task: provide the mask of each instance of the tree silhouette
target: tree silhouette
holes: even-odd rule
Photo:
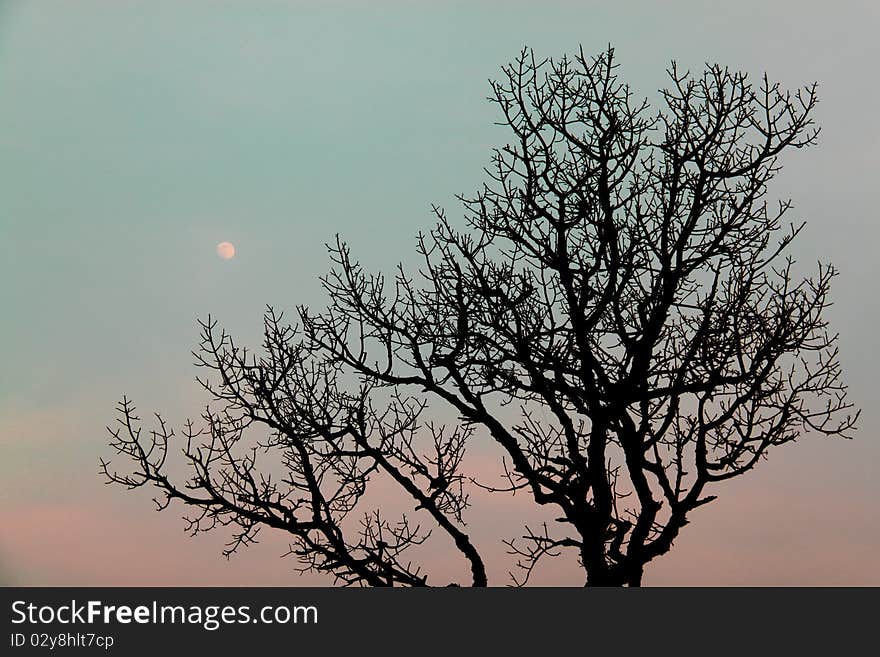
[[[775,446],[794,441],[803,431],[848,437],[856,421],[841,378],[836,342],[823,317],[834,269],[821,263],[814,277],[800,278],[788,251],[802,227],[782,221],[791,203],[770,204],[766,192],[784,150],[814,144],[815,84],[790,93],[765,77],[755,86],[742,74],[716,65],[695,76],[671,66],[660,112],[653,112],[620,81],[611,48],[598,56],[539,61],[526,49],[492,86],[492,98],[512,134],[510,143],[494,151],[487,182],[475,196],[462,198],[467,228],[457,230],[438,207],[436,228],[418,238],[419,271],[411,276],[400,266],[392,278],[366,273],[339,239],[329,249],[335,267],[322,281],[330,302],[321,313],[300,306],[295,327],[269,308],[262,351],[253,356],[208,318],[196,360],[209,374],[199,380],[217,404],[177,437],[158,415],[158,427],[144,434],[131,402],[123,399],[111,445],[135,466],[122,474],[101,463],[110,483],[158,487],[160,508],[177,499],[196,511],[189,521],[193,533],[221,525],[235,528],[228,553],[249,542],[263,525],[286,531],[302,569],[328,572],[344,584],[421,586],[429,579],[408,555],[433,530],[446,536],[469,564],[473,586],[487,585],[485,563],[466,531],[463,515],[473,481],[463,470],[465,447],[479,433],[497,442],[506,474],[503,485],[483,486],[495,492],[524,490],[557,520],[507,543],[520,569],[513,581],[524,585],[539,559],[572,550],[582,565],[587,585],[640,585],[645,565],[669,550],[692,510],[713,500],[716,483],[748,472]],[[368,507],[367,487],[381,476],[414,504],[414,514],[393,521]],[[169,460],[178,443],[191,471],[189,479],[176,484]],[[451,427],[422,419],[429,408],[451,409],[460,420]],[[275,474],[257,468],[258,456],[276,468]]]

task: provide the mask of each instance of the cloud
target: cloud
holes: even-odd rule
[[[77,504],[57,503],[24,506],[18,509],[5,509],[0,512],[4,530],[0,543],[0,554],[5,555],[7,573],[12,573],[17,584],[30,586],[45,585],[135,586],[274,585],[305,585],[311,580],[297,577],[292,571],[292,562],[280,559],[287,546],[280,536],[264,536],[264,542],[227,561],[221,555],[222,534],[190,538],[182,530],[183,523],[176,513],[151,514],[143,504],[121,506],[93,503],[87,507]]]

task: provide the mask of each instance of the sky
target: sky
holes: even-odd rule
[[[323,244],[341,233],[367,268],[387,270],[413,256],[415,234],[432,226],[431,203],[457,211],[454,195],[478,189],[492,148],[508,139],[488,101],[488,81],[527,44],[545,57],[615,46],[622,75],[641,96],[654,97],[671,59],[695,71],[714,61],[758,75],[765,71],[789,87],[819,81],[820,145],[789,156],[773,193],[795,199],[795,214],[809,222],[793,251],[802,263],[829,260],[840,269],[828,318],[840,334],[841,358],[854,402],[864,410],[854,441],[809,436],[776,452],[754,472],[717,490],[720,500],[696,512],[670,554],[648,568],[645,585],[880,584],[880,510],[876,327],[880,310],[876,289],[876,182],[880,161],[880,92],[876,83],[880,5],[870,1],[606,2],[276,1],[0,1],[0,570],[0,584],[47,585],[316,584],[327,580],[298,576],[281,557],[287,542],[273,536],[228,561],[219,554],[224,535],[186,536],[177,510],[153,513],[148,497],[104,486],[97,473],[117,399],[128,394],[145,415],[158,409],[177,424],[208,401],[195,382],[190,351],[198,341],[196,320],[210,313],[243,342],[256,344],[266,304],[290,311],[299,303],[321,306],[318,277],[329,268]],[[492,583],[505,584],[508,565],[500,539],[516,533],[530,506],[517,499],[476,499],[469,523],[485,554],[493,555]],[[562,584],[582,581],[570,564],[557,563],[539,572],[539,583]],[[225,240],[235,244],[235,258],[219,259],[214,247]]]

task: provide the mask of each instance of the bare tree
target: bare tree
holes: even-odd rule
[[[645,565],[669,550],[692,510],[713,500],[715,485],[752,469],[773,447],[793,441],[805,431],[847,437],[857,421],[841,379],[836,342],[823,317],[834,269],[821,263],[814,277],[800,278],[788,249],[802,227],[782,221],[791,203],[770,204],[766,195],[784,150],[814,144],[815,84],[790,93],[765,77],[754,86],[745,75],[716,65],[695,76],[671,66],[660,112],[653,112],[620,81],[611,48],[598,56],[539,61],[526,49],[491,87],[512,142],[495,151],[486,185],[463,203],[467,228],[457,230],[438,207],[436,227],[417,241],[422,267],[412,276],[399,267],[392,279],[364,272],[341,240],[329,249],[335,266],[323,281],[330,303],[322,313],[300,307],[295,328],[268,310],[262,354],[253,357],[207,320],[197,362],[211,374],[200,382],[219,405],[176,438],[160,417],[158,427],[144,435],[130,402],[123,400],[112,446],[135,465],[121,475],[102,462],[108,480],[130,487],[156,486],[161,507],[176,499],[195,509],[191,530],[233,525],[232,552],[266,526],[289,532],[302,569],[330,572],[342,583],[364,585],[426,585],[429,579],[406,555],[429,535],[419,522],[447,537],[470,567],[473,585],[486,585],[486,568],[462,521],[472,480],[462,471],[465,447],[476,433],[491,437],[500,449],[506,474],[504,485],[485,486],[496,492],[524,490],[556,520],[507,543],[521,570],[513,581],[524,585],[539,559],[573,550],[590,585],[640,585]],[[392,481],[416,508],[412,515],[391,521],[375,510],[363,513],[369,482],[380,476]],[[181,486],[168,473],[173,440],[179,440],[192,477]],[[429,405],[450,408],[461,421],[452,428],[421,419]],[[284,467],[275,478],[257,470],[257,457],[265,451]],[[268,428],[264,436],[247,438],[256,424]]]

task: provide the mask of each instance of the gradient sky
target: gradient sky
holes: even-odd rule
[[[455,215],[454,194],[477,189],[492,146],[508,139],[488,102],[488,80],[526,44],[546,56],[615,45],[624,76],[639,94],[650,96],[664,83],[664,70],[671,58],[692,70],[714,60],[794,86],[819,80],[820,146],[790,156],[775,193],[795,198],[795,212],[809,222],[795,249],[803,263],[827,258],[841,269],[828,318],[841,335],[842,358],[853,399],[864,411],[855,441],[825,440],[811,435],[777,452],[753,474],[718,489],[720,500],[697,512],[670,554],[648,569],[645,584],[880,584],[878,357],[877,175],[880,170],[879,5],[871,1],[604,2],[252,1],[0,1],[0,583],[57,585],[138,584],[293,584],[325,581],[297,577],[282,559],[283,538],[272,538],[227,562],[218,554],[223,535],[186,538],[177,512],[153,513],[148,498],[103,486],[96,472],[116,400],[125,392],[145,414],[159,409],[177,423],[206,401],[193,379],[190,351],[197,339],[196,320],[210,312],[245,342],[255,343],[266,303],[285,309],[322,301],[316,278],[328,268],[323,243],[341,232],[368,267],[388,269],[412,251],[416,232],[431,226],[430,203],[440,203]],[[492,584],[506,584],[501,538],[515,533],[529,505],[519,499],[478,499],[469,519],[480,548],[494,559]],[[538,573],[545,584],[581,583],[573,567],[559,563]],[[227,239],[239,250],[234,260],[219,260],[213,248]]]

